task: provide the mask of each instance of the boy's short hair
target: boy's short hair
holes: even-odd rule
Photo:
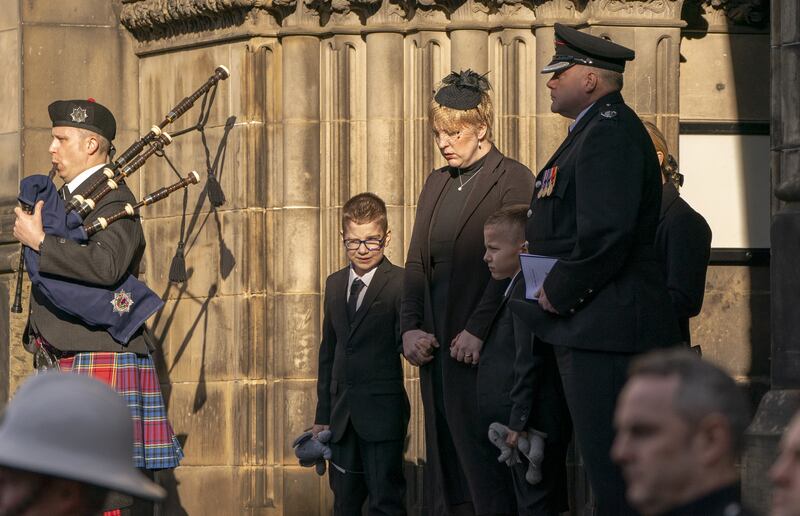
[[[522,204],[517,204],[501,208],[487,218],[483,227],[494,226],[506,226],[508,235],[512,237],[516,236],[521,240],[525,240],[525,229],[527,222],[529,206]]]
[[[387,211],[385,203],[381,198],[374,194],[369,192],[364,192],[356,195],[349,199],[344,205],[342,209],[342,231],[346,231],[346,223],[351,222],[357,224],[366,224],[372,222],[377,222],[384,234],[388,231],[388,224]]]

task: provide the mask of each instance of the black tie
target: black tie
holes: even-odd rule
[[[67,185],[65,183],[59,190],[60,198],[61,196],[62,200],[66,200],[66,197],[69,192]]]
[[[352,323],[354,319],[355,314],[357,310],[358,302],[359,295],[362,289],[365,285],[361,279],[355,278],[350,287],[350,294],[347,303],[347,312],[349,321]]]

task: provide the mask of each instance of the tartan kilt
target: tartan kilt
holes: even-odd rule
[[[150,355],[140,355],[130,352],[80,352],[71,356],[67,356],[58,360],[61,371],[86,375],[101,380],[115,389],[127,402],[134,425],[134,437],[133,462],[136,467],[153,470],[177,467],[184,455],[181,447],[168,420],[155,367]]]

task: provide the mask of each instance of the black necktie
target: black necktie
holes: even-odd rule
[[[61,196],[62,200],[66,200],[66,197],[69,192],[67,185],[65,183],[59,190],[60,198]]]
[[[349,297],[347,303],[347,312],[349,321],[352,323],[354,319],[355,314],[357,310],[358,302],[359,295],[362,289],[365,285],[361,279],[355,278],[350,287],[350,292]]]

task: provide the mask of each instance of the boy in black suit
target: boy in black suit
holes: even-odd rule
[[[520,270],[519,254],[527,251],[525,233],[528,205],[516,205],[501,209],[488,218],[484,225],[484,238],[486,249],[484,257],[494,280],[511,279],[484,346],[478,373],[478,403],[482,429],[486,429],[494,421],[507,425],[509,433],[506,443],[514,448],[527,429],[534,429],[546,434],[543,460],[540,466],[541,480],[532,485],[526,481],[527,461],[512,467],[513,486],[519,515],[555,516],[567,509],[565,455],[571,433],[570,422],[554,355],[550,346],[540,346],[526,325],[514,316],[507,304],[509,298],[525,298],[525,283]]]
[[[399,350],[401,346],[399,315],[404,270],[390,263],[383,253],[391,238],[384,202],[373,193],[361,193],[348,200],[342,208],[342,238],[350,265],[330,275],[326,282],[322,341],[320,346],[317,390],[318,398],[313,435],[330,428],[332,457],[329,480],[335,497],[334,514],[360,516],[364,501],[369,499],[369,515],[405,515],[405,480],[403,474],[403,450],[410,410],[403,384],[403,373]]]

